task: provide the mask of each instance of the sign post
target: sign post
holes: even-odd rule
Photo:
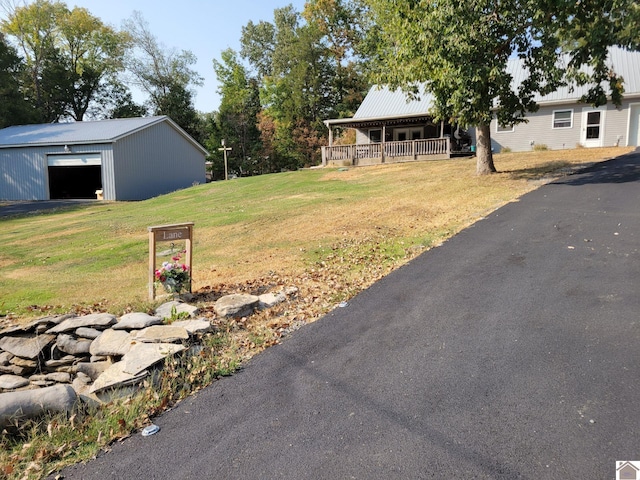
[[[222,148],[218,148],[219,151],[223,151],[224,160],[225,172],[225,180],[228,180],[227,156],[227,152],[232,150],[232,148],[230,147],[226,147],[225,144],[225,139],[221,139]]]
[[[149,237],[149,300],[154,301],[156,293],[155,282],[156,260],[156,247],[158,242],[185,243],[185,256],[184,263],[189,269],[189,292],[191,292],[192,268],[192,255],[193,221],[188,223],[153,226],[148,227]]]

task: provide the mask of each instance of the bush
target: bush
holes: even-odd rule
[[[548,146],[545,144],[536,144],[533,146],[533,150],[536,151],[545,151],[549,150]]]

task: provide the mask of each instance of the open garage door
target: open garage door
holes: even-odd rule
[[[48,155],[47,159],[48,165],[50,199],[96,199],[96,190],[102,190],[102,184],[101,155],[99,154],[82,154]]]

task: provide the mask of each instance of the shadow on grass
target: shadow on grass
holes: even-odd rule
[[[560,174],[573,172],[576,166],[570,162],[557,160],[559,161],[551,161],[536,167],[513,170],[502,170],[497,173],[509,175],[509,178],[515,180],[539,180],[551,174]]]
[[[81,199],[83,200],[59,200],[37,201],[27,201],[5,202],[0,202],[0,219],[5,218],[13,218],[34,215],[38,215],[51,213],[68,212],[82,209],[88,206],[99,204],[98,200]]]

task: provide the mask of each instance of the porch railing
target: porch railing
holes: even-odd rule
[[[340,161],[349,160],[356,164],[358,159],[383,159],[383,153],[385,158],[392,159],[398,157],[410,157],[417,158],[418,156],[435,155],[445,155],[451,153],[451,147],[450,138],[446,138],[411,140],[412,141],[398,141],[382,143],[376,143],[353,145],[343,145],[322,147],[323,153],[323,163],[334,161]]]

